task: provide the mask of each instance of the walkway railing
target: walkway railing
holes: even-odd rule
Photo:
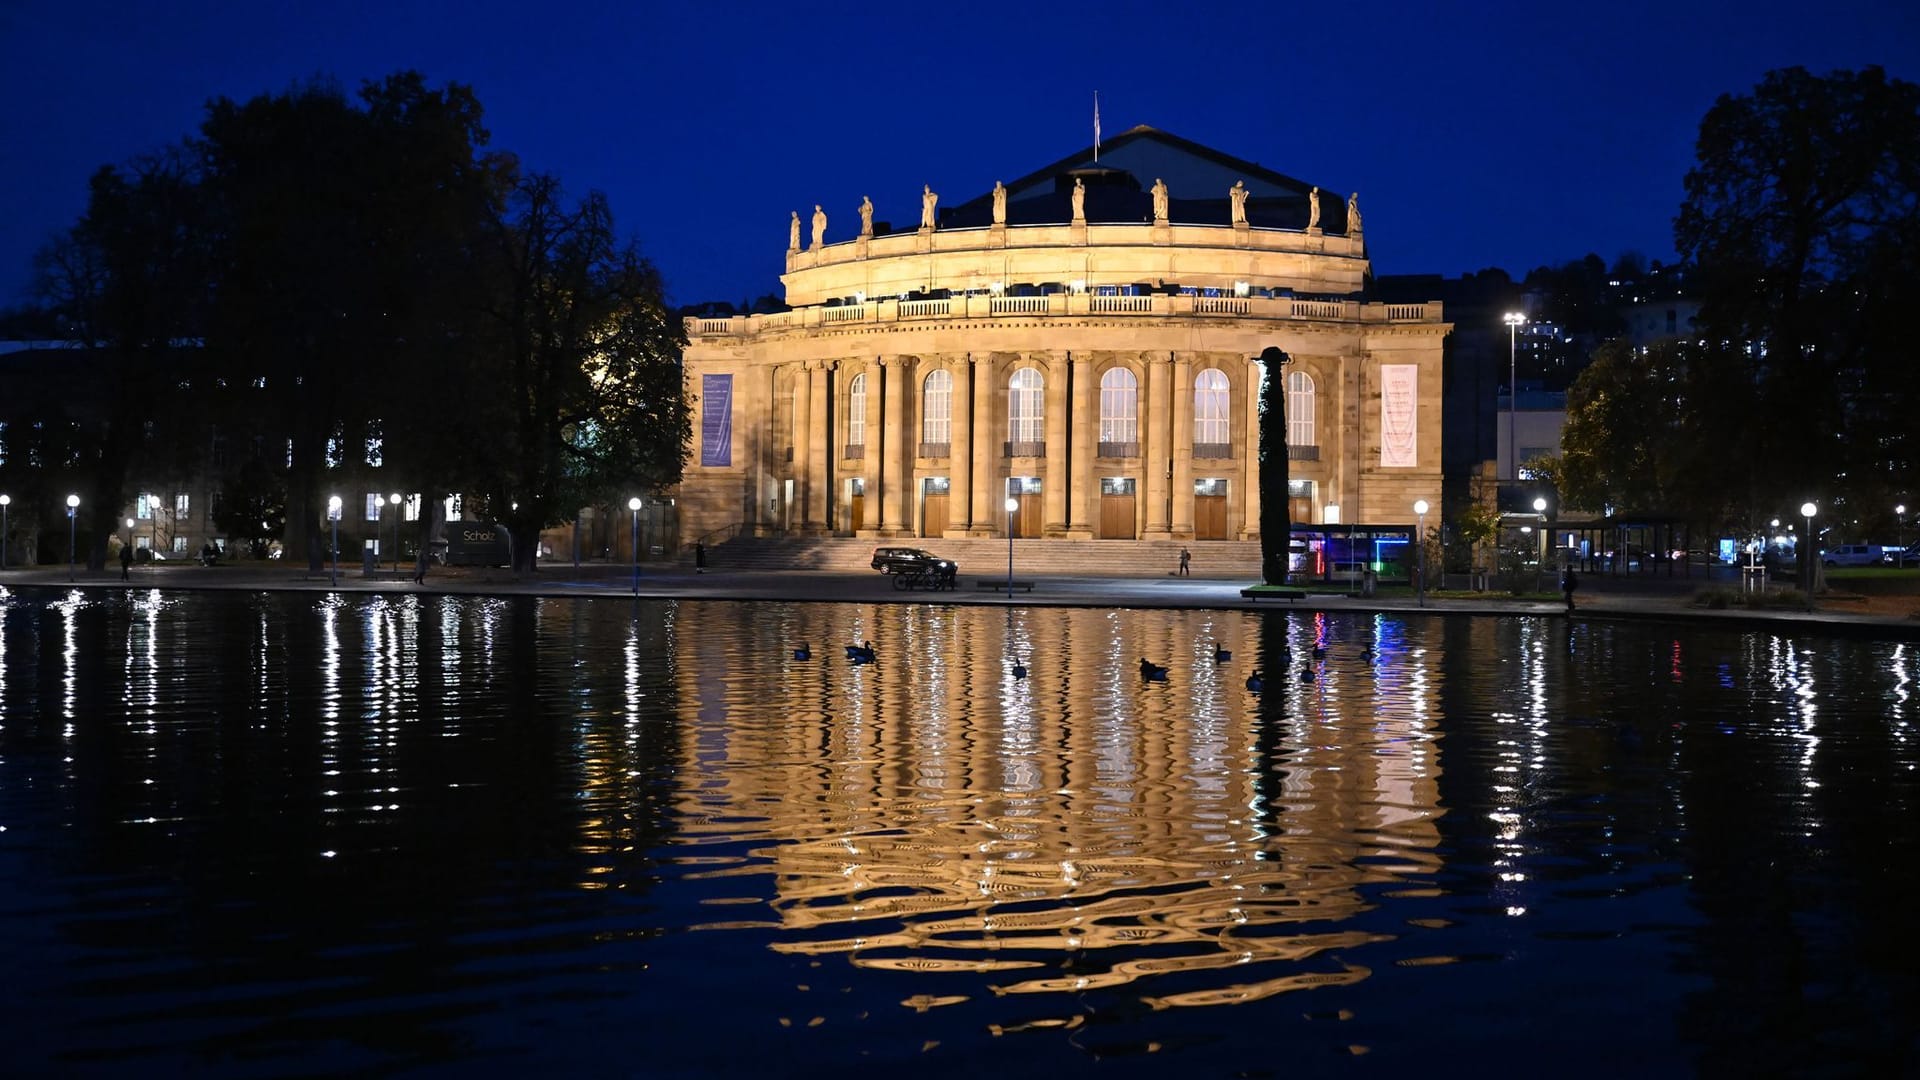
[[[1440,323],[1444,318],[1441,302],[1409,304],[1362,303],[1350,300],[1307,300],[1284,297],[1212,296],[1197,294],[1106,295],[1064,292],[1032,296],[970,295],[918,300],[872,300],[853,304],[807,307],[779,313],[723,318],[691,317],[685,323],[689,337],[752,336],[762,332],[853,323],[887,324],[910,320],[985,318],[1000,316],[1110,316],[1134,318],[1198,317],[1384,323]]]

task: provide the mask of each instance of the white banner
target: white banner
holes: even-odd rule
[[[1381,370],[1381,467],[1417,467],[1417,443],[1418,365],[1382,365]]]

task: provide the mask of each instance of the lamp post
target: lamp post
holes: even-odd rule
[[[1896,553],[1897,568],[1904,569],[1905,546],[1904,541],[1904,515],[1906,507],[1903,503],[1895,507],[1897,519],[1896,541],[1897,555]],[[4,549],[0,547],[0,568],[4,568]],[[0,495],[0,509],[4,508],[6,497]],[[0,542],[4,537],[4,532],[0,529]]]
[[[337,587],[338,577],[338,523],[341,515],[342,501],[341,496],[336,495],[329,497],[328,508],[328,516],[331,528],[331,541],[330,546],[331,566],[330,585]]]
[[[1819,554],[1812,523],[1813,518],[1817,512],[1817,505],[1810,501],[1801,504],[1800,512],[1807,520],[1807,526],[1803,541],[1807,544],[1807,556],[1805,572],[1805,578],[1808,610],[1811,611],[1816,571],[1816,564]]]
[[[126,545],[131,550],[133,543],[133,538],[132,534],[135,526],[135,519],[130,517],[125,520],[127,534]]]
[[[1502,317],[1510,332],[1509,425],[1509,479],[1517,479],[1517,468],[1518,452],[1515,421],[1517,406],[1517,328],[1525,322],[1524,313],[1510,312]]]
[[[1543,497],[1536,497],[1533,501],[1533,508],[1540,519],[1539,524],[1539,542],[1538,559],[1536,565],[1536,592],[1541,590],[1541,576],[1543,572],[1547,545],[1547,523],[1546,514],[1547,500]]]
[[[7,543],[9,536],[7,521],[8,508],[11,501],[10,495],[0,493],[0,571],[4,571],[6,567],[7,555]]]
[[[399,509],[402,498],[399,493],[390,493],[389,500],[395,511],[394,532],[395,541],[393,557],[394,570],[397,576],[399,570],[399,563],[400,549],[398,537],[400,526],[400,514]]]
[[[638,559],[639,553],[637,540],[638,528],[638,514],[642,503],[639,497],[631,497],[628,502],[632,517],[630,540],[632,547],[632,592],[637,598],[640,571]]]
[[[1413,506],[1419,521],[1417,536],[1418,552],[1418,570],[1419,580],[1417,593],[1419,606],[1424,607],[1425,585],[1425,572],[1424,517],[1430,507],[1426,500],[1417,500]]]
[[[75,576],[76,526],[77,510],[80,500],[78,494],[71,494],[66,498],[67,514],[70,526],[69,563],[69,581],[74,582]]]
[[[1017,498],[1010,496],[1005,501],[1005,508],[1008,514],[1008,569],[1007,592],[1009,599],[1012,598],[1014,587],[1014,529],[1015,520],[1014,516],[1020,506]]]

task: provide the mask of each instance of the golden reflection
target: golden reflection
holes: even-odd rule
[[[684,701],[678,836],[692,880],[737,882],[739,902],[772,883],[769,904],[783,931],[770,948],[797,956],[843,955],[863,969],[1012,974],[997,994],[1046,994],[1129,984],[1172,974],[1256,970],[1266,977],[1153,998],[1160,1007],[1226,1003],[1365,978],[1367,969],[1325,954],[1392,940],[1382,933],[1322,929],[1370,910],[1369,887],[1417,887],[1439,869],[1433,679],[1398,625],[1224,612],[1131,613],[1111,610],[785,607],[758,630],[764,663],[738,664],[738,642],[676,634],[674,666]],[[1248,671],[1279,662],[1266,703],[1242,686]],[[871,639],[877,662],[851,666],[839,646]],[[744,843],[750,859],[695,855],[700,845]],[[1165,683],[1139,679],[1140,657],[1172,668]],[[799,642],[813,643],[812,661],[789,659]]]

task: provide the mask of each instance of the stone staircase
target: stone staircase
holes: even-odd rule
[[[707,549],[708,566],[714,570],[871,572],[872,552],[880,546],[915,546],[957,562],[961,578],[1006,576],[1009,543],[991,538],[956,540],[930,538],[870,539],[737,536]],[[1015,577],[1150,577],[1167,576],[1177,568],[1181,543],[1167,541],[1020,539],[1012,541]],[[1262,549],[1258,541],[1193,541],[1185,544],[1192,554],[1192,577],[1258,580]],[[691,567],[694,553],[689,547],[681,551],[679,563]]]

